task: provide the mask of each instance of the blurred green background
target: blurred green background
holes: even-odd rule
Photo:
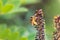
[[[52,36],[53,32],[54,30],[55,32],[53,21],[54,16],[59,15],[60,15],[60,0],[0,0],[0,40],[34,40],[37,30],[33,27],[35,26],[32,26],[30,22],[30,17],[36,12],[34,11],[41,8],[42,10],[43,8],[45,22],[45,40],[53,40],[53,34]]]

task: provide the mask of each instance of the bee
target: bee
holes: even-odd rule
[[[37,25],[36,18],[35,16],[32,16],[30,20],[31,20],[31,22],[32,26]]]

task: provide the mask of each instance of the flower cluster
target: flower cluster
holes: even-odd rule
[[[60,16],[56,16],[55,18],[54,16],[55,26],[55,27],[57,31],[60,30]]]
[[[56,32],[54,32],[54,40],[60,40],[60,16],[55,16],[54,19],[55,26],[56,30]]]
[[[36,39],[34,40],[45,40],[44,37],[44,24],[43,13],[42,9],[38,9],[40,10],[36,10],[35,14],[31,17],[31,21],[32,25],[36,25],[36,28],[38,32],[37,31]]]

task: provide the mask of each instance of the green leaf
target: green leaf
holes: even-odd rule
[[[0,38],[0,40],[4,40],[2,39]]]
[[[8,4],[13,4],[15,7],[16,8],[20,6],[20,0],[8,0],[7,4],[10,3]]]
[[[7,20],[10,19],[14,18],[16,16],[13,14],[6,13],[8,14],[1,15],[2,18]]]
[[[8,0],[2,0],[4,6],[6,4]]]
[[[41,1],[33,0],[20,0],[21,4],[24,5],[28,4],[32,4],[40,2]]]
[[[13,33],[13,31],[9,37],[9,40],[17,40],[19,37],[19,32],[18,31],[16,32]]]
[[[2,5],[3,7],[3,2],[0,0],[0,12],[1,14]]]
[[[24,37],[20,38],[20,40],[28,40],[28,38],[27,37]]]
[[[6,36],[5,32],[6,28],[6,24],[0,24],[0,38],[5,38]]]
[[[14,8],[14,5],[10,4],[6,4],[2,9],[2,13],[5,14],[3,13],[8,13],[10,11]]]
[[[29,10],[27,8],[21,7],[19,8],[17,8],[11,11],[10,13],[22,12],[27,12]]]

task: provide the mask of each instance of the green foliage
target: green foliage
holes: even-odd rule
[[[11,26],[10,28],[7,28],[7,25],[6,24],[0,24],[0,39],[2,39],[2,40],[28,40],[31,39],[32,40],[31,37],[34,37],[32,36],[33,34],[31,34],[28,32],[29,31],[23,28],[21,30],[20,27],[17,27],[17,26]],[[29,39],[28,39],[29,36]],[[23,30],[22,30],[23,29]],[[31,36],[31,37],[30,36]]]
[[[38,3],[38,1],[36,0],[0,0],[0,40],[34,40],[36,33],[36,29],[35,31],[34,27],[30,26],[29,21],[27,19],[29,18],[26,17],[27,13],[30,14],[28,13],[30,9],[29,9],[26,7],[24,6],[26,5]],[[23,19],[25,15],[26,19],[23,20]],[[22,14],[22,18],[21,16]],[[29,17],[29,16],[28,15],[28,17]],[[27,26],[27,24],[28,24],[28,25]],[[32,30],[33,30],[33,31],[32,32]]]
[[[33,15],[36,9],[42,8],[44,12],[44,15],[46,16],[44,16],[46,24],[44,25],[46,25],[45,28],[45,34],[46,36],[45,35],[46,40],[49,40],[47,39],[52,40],[53,36],[52,35],[54,30],[55,32],[53,22],[53,17],[56,15],[60,15],[60,10],[59,12],[60,8],[60,1],[58,0],[45,0],[44,2],[44,0],[41,2],[42,1],[40,0],[0,0],[0,40],[7,40],[5,39],[12,40],[34,40],[36,33],[36,31],[32,25],[31,27],[30,21],[29,21],[31,16]],[[28,35],[25,34],[28,33]],[[40,4],[40,2],[42,3]],[[38,2],[39,4],[37,4]],[[32,4],[32,5],[31,6],[31,4]],[[35,4],[36,4],[36,5],[35,6]]]
[[[20,0],[6,0],[6,1],[5,0],[0,0],[0,15],[2,15],[3,17],[8,18],[8,19],[11,18],[11,16],[13,16],[12,14],[14,14],[15,15],[15,12],[27,12],[28,10],[27,8],[24,7],[20,8]],[[10,16],[7,16],[7,15],[10,15]],[[22,9],[22,10],[21,9]],[[1,16],[0,16],[1,17]],[[7,17],[6,16],[7,16]]]

